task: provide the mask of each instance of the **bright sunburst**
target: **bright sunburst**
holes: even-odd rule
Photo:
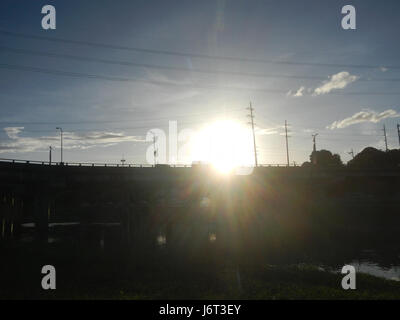
[[[249,166],[254,165],[251,130],[232,120],[220,120],[206,126],[196,134],[192,142],[192,159],[196,161],[200,161],[212,164],[220,173],[230,173],[235,167],[244,166]]]

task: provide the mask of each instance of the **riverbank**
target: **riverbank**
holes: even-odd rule
[[[364,274],[357,274],[356,279],[357,290],[344,290],[341,286],[342,274],[325,271],[314,266],[305,264],[285,265],[236,266],[230,263],[214,264],[206,259],[199,263],[181,263],[177,261],[166,260],[133,262],[124,260],[84,256],[78,257],[58,256],[52,259],[32,253],[25,252],[8,260],[7,264],[1,264],[0,299],[133,299],[137,300],[160,299],[249,299],[254,300],[285,299],[400,299],[400,282],[380,278]],[[45,262],[54,264],[56,270],[57,290],[42,290],[41,285],[41,267]]]

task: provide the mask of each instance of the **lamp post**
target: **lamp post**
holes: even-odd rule
[[[51,165],[52,161],[52,153],[53,147],[51,146],[49,146],[49,165]]]
[[[56,130],[60,130],[61,138],[61,160],[60,164],[63,164],[63,131],[61,127],[56,127]]]

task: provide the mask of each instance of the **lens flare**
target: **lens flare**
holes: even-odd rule
[[[195,135],[192,144],[192,160],[211,164],[218,172],[225,174],[232,172],[236,167],[243,166],[253,166],[253,155],[251,130],[232,120],[220,120],[206,126]]]

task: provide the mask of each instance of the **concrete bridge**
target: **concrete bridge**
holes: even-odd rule
[[[189,167],[174,167],[163,165],[153,167],[149,166],[117,166],[89,164],[49,164],[44,162],[20,161],[0,161],[0,206],[1,240],[19,238],[22,223],[34,222],[37,239],[46,243],[49,223],[59,222],[78,221],[82,224],[112,222],[121,224],[121,237],[128,242],[151,242],[161,231],[169,234],[169,239],[173,238],[173,229],[184,222],[186,226],[190,225],[193,233],[201,229],[209,230],[210,226],[223,225],[226,214],[234,215],[240,213],[244,206],[254,211],[260,211],[263,203],[257,200],[250,203],[253,194],[262,195],[265,190],[278,189],[282,192],[293,192],[310,190],[314,195],[335,183],[342,183],[349,180],[368,179],[375,181],[389,181],[397,185],[400,180],[400,169],[386,170],[350,170],[345,168],[319,169],[315,168],[262,166],[255,168],[250,175],[219,175],[209,167],[200,165]]]

